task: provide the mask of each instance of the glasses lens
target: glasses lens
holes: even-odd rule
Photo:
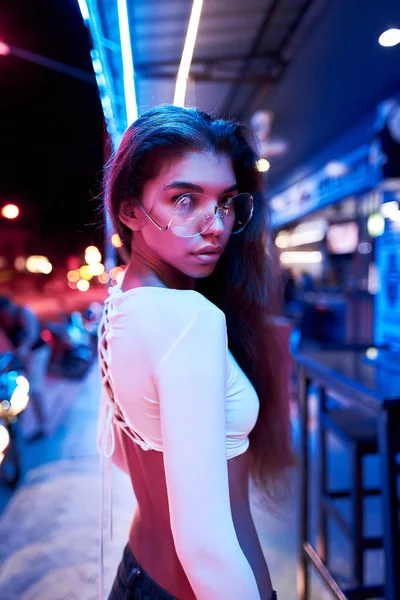
[[[232,233],[238,233],[243,230],[250,220],[253,212],[253,199],[251,195],[246,192],[230,198],[218,207],[213,198],[204,194],[193,193],[184,195],[179,198],[174,208],[174,213],[171,224],[171,231],[176,235],[180,237],[192,237],[206,232],[212,224],[218,212],[226,228],[230,229]]]
[[[238,233],[242,231],[246,226],[249,222],[252,216],[253,212],[253,198],[250,194],[246,193],[242,193],[232,198],[231,201],[233,205],[234,217],[234,222],[232,230],[232,233]]]

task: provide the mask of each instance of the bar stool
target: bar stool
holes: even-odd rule
[[[355,585],[342,591],[347,598],[367,599],[366,598],[384,597],[384,589],[383,585],[366,586],[364,578],[364,560],[365,552],[372,549],[383,549],[383,537],[366,537],[363,530],[364,514],[364,502],[365,498],[382,494],[380,488],[364,488],[364,458],[368,455],[376,455],[378,450],[377,445],[377,425],[375,419],[350,408],[329,408],[325,389],[319,388],[320,397],[319,402],[318,437],[319,462],[318,475],[318,494],[317,553],[322,562],[329,571],[329,551],[327,535],[328,517],[332,518],[341,529],[351,543],[352,565],[351,574]],[[328,484],[327,445],[328,432],[333,432],[344,442],[350,451],[351,481],[349,489],[331,489]],[[346,520],[338,509],[336,501],[345,498],[350,499],[351,509],[351,524]]]

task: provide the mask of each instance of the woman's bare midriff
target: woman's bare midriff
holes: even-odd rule
[[[124,432],[119,432],[137,503],[133,517],[129,534],[129,545],[137,561],[156,583],[179,600],[196,600],[192,589],[176,553],[170,526],[168,500],[162,453],[155,451],[144,451],[130,440]],[[234,525],[240,545],[252,568],[260,591],[261,600],[271,600],[272,588],[268,570],[259,541],[250,511],[248,488],[249,465],[247,452],[228,461],[228,470],[231,508]]]

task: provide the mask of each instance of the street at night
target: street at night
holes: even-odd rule
[[[0,600],[400,600],[400,0],[215,0],[13,0],[0,7],[0,344]]]

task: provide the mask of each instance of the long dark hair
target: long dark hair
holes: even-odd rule
[[[122,223],[119,217],[123,199],[130,195],[140,200],[144,184],[155,177],[166,160],[177,158],[189,152],[204,151],[228,155],[231,159],[240,192],[250,192],[254,198],[254,215],[248,226],[238,235],[231,236],[225,252],[211,276],[196,281],[196,289],[223,311],[226,317],[230,350],[256,389],[260,402],[260,410],[257,422],[250,435],[251,475],[256,486],[270,497],[276,497],[280,482],[285,481],[284,474],[294,463],[291,442],[291,433],[287,387],[279,376],[279,359],[280,345],[271,318],[276,313],[278,280],[274,272],[275,261],[268,234],[267,213],[262,177],[256,168],[257,156],[251,134],[243,124],[234,121],[214,118],[204,111],[164,105],[153,108],[138,118],[126,131],[118,149],[105,167],[105,206],[123,243],[121,256],[129,261],[131,230]]]

